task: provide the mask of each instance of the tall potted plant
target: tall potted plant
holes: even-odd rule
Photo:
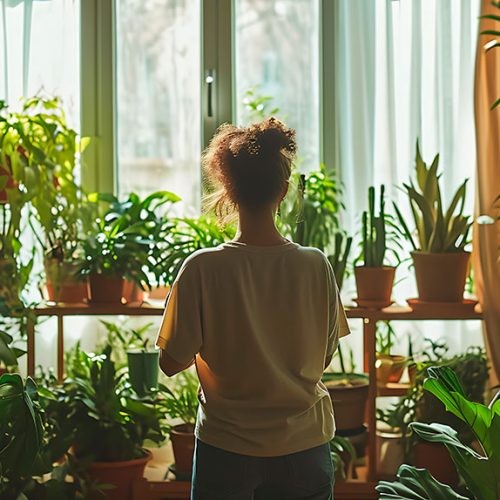
[[[391,351],[396,337],[396,333],[389,320],[377,323],[376,338],[376,358],[377,382],[382,385],[389,383],[396,383],[400,380],[407,362],[406,356],[392,354]]]
[[[172,389],[164,385],[160,385],[160,392],[165,396],[164,403],[164,408],[167,414],[170,418],[180,423],[171,426],[170,434],[175,460],[175,467],[173,471],[179,480],[190,480],[192,471],[195,440],[194,429],[197,416],[198,404],[198,391],[199,385],[197,376],[192,372],[184,371],[175,378],[175,384]]]
[[[399,245],[392,231],[387,231],[388,215],[385,211],[385,187],[381,184],[379,202],[379,211],[377,216],[375,205],[375,187],[370,187],[368,192],[369,210],[362,213],[362,250],[360,258],[364,264],[355,266],[354,271],[358,295],[356,300],[359,306],[381,308],[391,305],[391,296],[396,267],[385,265],[386,255],[389,241]]]
[[[448,208],[444,211],[439,182],[440,177],[438,173],[439,153],[429,167],[423,162],[417,141],[416,154],[416,186],[411,179],[409,184],[403,184],[408,196],[417,234],[415,238],[397,205],[393,203],[403,234],[413,247],[412,256],[415,269],[419,300],[421,302],[462,303],[470,253],[464,249],[468,242],[468,235],[472,223],[469,216],[463,215],[465,202],[467,179],[457,190]]]

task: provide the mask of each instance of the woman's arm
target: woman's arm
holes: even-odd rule
[[[171,356],[169,356],[165,350],[161,349],[160,352],[160,367],[163,372],[169,377],[171,377],[184,370],[188,368],[194,364],[195,360],[194,358],[186,364],[182,364],[173,359]]]

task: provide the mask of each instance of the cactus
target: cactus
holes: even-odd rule
[[[385,255],[387,248],[386,235],[385,192],[385,186],[381,184],[379,202],[379,212],[376,216],[375,203],[375,189],[372,185],[368,190],[369,210],[363,212],[362,219],[362,255],[365,267],[383,267]]]

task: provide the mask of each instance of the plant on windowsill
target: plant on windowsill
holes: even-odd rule
[[[152,222],[146,219],[132,220],[128,215],[127,210],[120,212],[116,211],[112,203],[93,223],[90,235],[82,242],[83,252],[83,260],[80,265],[80,272],[87,277],[88,293],[88,298],[91,303],[98,303],[119,304],[123,302],[123,296],[125,280],[132,282],[142,289],[149,288],[150,279],[147,273],[149,267],[152,263],[151,258],[152,249],[157,242],[157,230]],[[91,201],[99,202],[106,201],[107,195],[90,195]]]
[[[368,211],[364,211],[362,215],[362,251],[357,260],[362,260],[362,265],[356,265],[354,270],[358,295],[356,301],[360,307],[382,308],[390,305],[393,284],[396,267],[386,265],[386,258],[388,251],[392,251],[393,255],[399,260],[396,248],[401,249],[396,232],[390,228],[393,224],[391,216],[385,212],[385,185],[380,185],[379,212],[376,216],[375,199],[375,187],[369,187],[368,194]]]
[[[398,383],[407,364],[407,358],[401,355],[391,354],[391,350],[394,344],[396,333],[390,321],[377,322],[376,339],[376,366],[377,380],[378,384],[385,385],[388,383]]]
[[[142,238],[150,239],[151,243],[149,247],[145,269],[148,275],[149,289],[165,284],[161,280],[160,263],[168,246],[167,240],[174,226],[174,220],[170,215],[173,206],[180,201],[180,197],[169,191],[156,191],[142,198],[135,193],[131,193],[122,201],[112,194],[99,194],[95,197],[98,201],[107,205],[106,219],[110,222],[116,218],[123,218],[124,224],[141,234]],[[131,303],[142,303],[144,296],[143,291],[139,285],[126,277],[124,285],[123,295],[126,302]]]
[[[421,156],[417,140],[416,153],[416,186],[411,179],[409,184],[403,184],[408,196],[417,234],[416,240],[397,205],[393,204],[403,235],[410,243],[413,249],[412,254],[420,302],[462,303],[470,253],[464,249],[469,242],[468,235],[472,223],[469,216],[463,215],[465,202],[467,179],[457,190],[448,208],[444,212],[439,182],[441,176],[437,173],[439,162],[439,154],[435,156],[431,165],[427,166]]]
[[[195,372],[189,370],[178,374],[173,381],[174,383],[172,389],[162,384],[159,387],[160,392],[165,398],[163,402],[163,407],[166,413],[174,422],[170,427],[170,437],[173,449],[175,461],[175,470],[173,470],[178,480],[189,480],[191,476],[195,441],[194,431],[197,415],[199,401],[198,400],[199,383]]]
[[[101,320],[107,331],[107,344],[112,345],[115,356],[118,352],[118,359],[127,358],[130,384],[136,393],[141,396],[145,396],[158,388],[159,360],[159,350],[155,348],[147,334],[154,323],[149,323],[138,328],[129,328],[124,324],[119,325],[107,321]]]
[[[482,403],[475,402],[469,398],[456,374],[449,367],[430,367],[428,371],[428,377],[424,382],[424,389],[435,396],[448,412],[452,414],[461,421],[479,444],[480,452],[466,445],[454,427],[437,423],[413,423],[409,426],[419,438],[430,443],[438,443],[445,447],[459,474],[463,477],[467,490],[464,495],[455,491],[447,484],[443,484],[426,470],[404,465],[398,470],[397,481],[391,482],[381,481],[376,488],[382,499],[399,498],[403,500],[414,500],[420,498],[435,498],[464,500],[471,497],[476,499],[493,500],[500,496],[500,481],[498,475],[500,468],[500,442],[497,438],[500,434],[500,390],[487,406]]]
[[[78,358],[72,360],[68,367],[68,377],[55,391],[56,397],[47,401],[45,405],[45,411],[48,417],[60,420],[62,415],[67,415],[64,424],[65,433],[70,436],[74,459],[80,469],[84,469],[94,483],[114,486],[105,493],[110,500],[128,498],[133,481],[143,476],[145,466],[151,455],[144,448],[144,441],[149,440],[159,444],[164,439],[161,423],[164,416],[158,393],[152,393],[146,397],[139,397],[131,388],[124,372],[117,371],[115,364],[111,359],[112,349],[108,345],[101,354],[95,355],[87,354],[78,349],[72,354]]]

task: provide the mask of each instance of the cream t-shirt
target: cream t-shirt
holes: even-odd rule
[[[281,456],[325,444],[333,437],[335,429],[332,405],[327,391],[321,380],[326,358],[336,350],[339,338],[349,333],[346,317],[341,303],[332,268],[322,252],[290,242],[276,246],[262,247],[230,242],[211,249],[198,251],[187,259],[171,289],[156,344],[178,363],[187,363],[196,356],[196,366],[201,386],[200,403],[195,434],[201,441],[224,450],[251,456]]]

